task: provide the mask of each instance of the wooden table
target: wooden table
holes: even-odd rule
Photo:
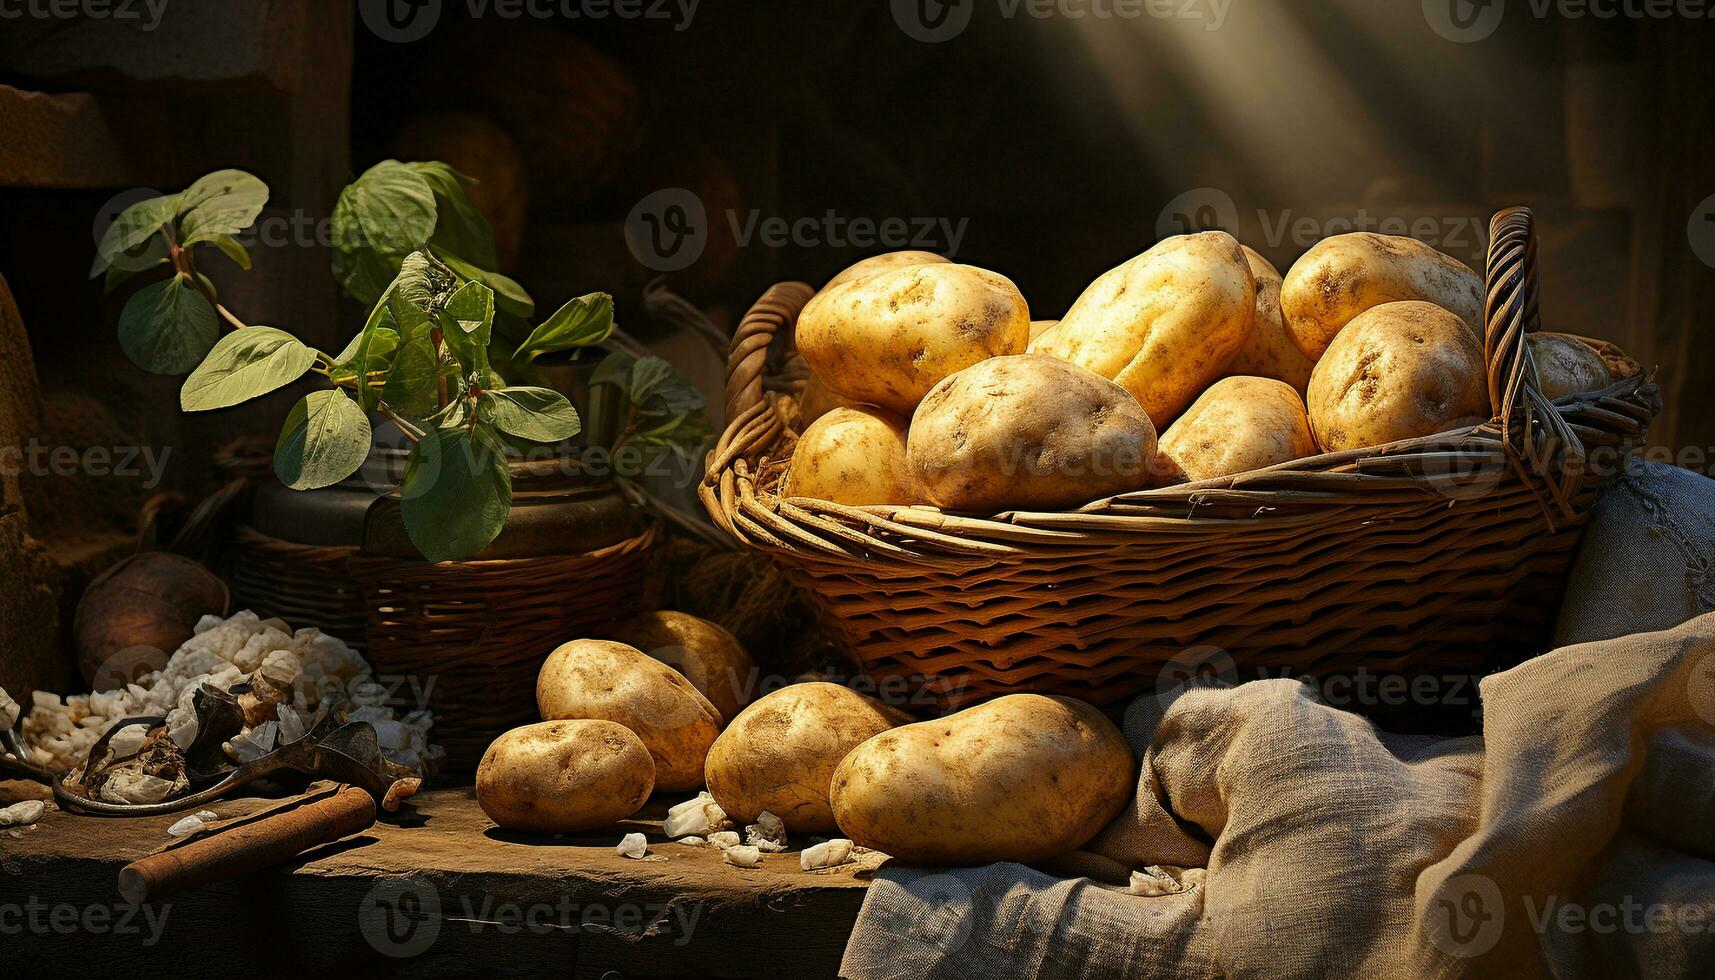
[[[815,873],[800,871],[797,849],[764,857],[762,868],[746,870],[724,864],[718,849],[665,842],[658,831],[667,799],[612,831],[553,839],[498,831],[480,811],[469,788],[422,793],[392,821],[302,856],[290,865],[140,907],[124,906],[114,886],[120,866],[171,843],[167,828],[179,817],[125,818],[76,817],[51,809],[41,823],[16,838],[0,829],[0,944],[19,976],[258,977],[338,971],[340,976],[772,977],[833,977],[864,894],[872,863]],[[237,819],[281,805],[278,800],[240,799],[210,807],[222,818]],[[620,858],[613,848],[631,830],[650,834],[650,854],[642,860]]]

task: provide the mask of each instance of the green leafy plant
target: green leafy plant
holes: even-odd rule
[[[137,366],[162,375],[190,372],[179,393],[183,411],[205,411],[238,405],[314,374],[327,384],[300,399],[287,415],[275,449],[275,475],[288,487],[304,491],[329,486],[350,477],[370,454],[372,415],[393,421],[413,444],[400,490],[402,516],[413,543],[429,560],[460,560],[477,554],[498,535],[511,505],[508,457],[530,448],[556,445],[580,433],[581,419],[564,394],[532,381],[538,357],[602,345],[614,332],[612,297],[600,292],[573,299],[532,329],[533,301],[523,287],[497,272],[492,230],[462,189],[470,180],[443,164],[389,161],[372,167],[342,192],[333,216],[333,275],[345,291],[370,309],[360,332],[338,353],[322,351],[275,327],[247,324],[220,303],[213,285],[195,264],[208,244],[247,270],[250,258],[237,237],[254,222],[269,197],[265,183],[233,169],[208,175],[180,194],[143,201],[121,213],[100,242],[92,276],[104,275],[109,291],[137,273],[168,267],[170,274],[135,291],[118,320],[121,346]],[[627,420],[615,444],[686,455],[709,434],[700,394],[662,359],[613,353],[596,368],[590,384],[620,387]]]

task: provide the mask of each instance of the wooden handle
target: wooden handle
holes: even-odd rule
[[[355,834],[375,824],[376,808],[372,797],[364,790],[347,786],[330,796],[226,830],[188,844],[142,858],[120,869],[117,888],[125,901],[134,905],[161,900],[175,893],[272,867],[313,847]]]

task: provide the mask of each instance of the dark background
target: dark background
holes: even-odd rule
[[[1708,17],[1576,17],[1509,0],[1493,34],[1461,44],[1433,28],[1437,0],[1231,1],[1217,26],[1210,0],[1154,4],[1174,16],[1102,17],[1075,0],[1059,16],[1006,15],[1011,0],[962,0],[969,26],[942,44],[914,39],[888,2],[702,0],[688,26],[664,19],[510,18],[448,0],[428,36],[407,44],[376,33],[353,4],[333,0],[169,0],[155,29],[116,19],[0,18],[0,268],[22,320],[0,308],[0,442],[172,448],[165,486],[194,498],[216,482],[211,453],[236,435],[276,432],[291,394],[211,417],[179,414],[175,380],[144,376],[124,362],[113,333],[120,304],[87,278],[99,213],[137,187],[173,191],[222,165],[252,169],[274,189],[266,219],[313,228],[354,175],[386,156],[440,157],[484,180],[477,193],[508,245],[507,267],[548,308],[590,289],[615,293],[622,325],[696,377],[718,413],[722,355],[644,302],[642,288],[658,274],[626,244],[627,220],[664,188],[685,188],[705,212],[697,261],[664,279],[725,331],[768,284],[789,277],[819,282],[853,260],[889,248],[833,244],[822,230],[781,246],[735,240],[731,221],[814,218],[949,222],[964,230],[955,257],[1014,277],[1039,318],[1056,318],[1093,277],[1188,224],[1223,225],[1285,269],[1316,238],[1385,219],[1480,268],[1489,215],[1516,203],[1538,211],[1548,328],[1610,339],[1660,371],[1668,409],[1651,436],[1658,452],[1705,471],[1715,432],[1707,306],[1715,299],[1715,253],[1715,100],[1709,65],[1715,34]],[[77,579],[132,544],[139,506],[152,490],[135,479],[41,478],[0,478],[0,593],[75,595]],[[203,261],[235,311],[338,349],[360,314],[336,293],[323,250],[308,231],[254,250],[256,269],[242,274],[216,256]],[[921,246],[945,252],[951,242],[939,231]],[[16,624],[33,606],[0,608]]]

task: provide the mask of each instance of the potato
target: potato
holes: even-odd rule
[[[1490,417],[1483,350],[1464,322],[1456,315],[1429,302],[1407,301],[1373,307],[1352,320],[1338,335],[1313,372],[1308,391],[1308,409],[1313,433],[1324,451],[1337,451],[1428,435],[1478,423]]]
[[[655,767],[649,752],[638,735],[620,724],[603,720],[555,720],[523,726],[500,735],[484,753],[476,772],[476,796],[481,809],[501,828],[540,833],[565,833],[602,829],[631,816],[643,807],[655,785]]]
[[[950,376],[928,394],[913,417],[906,452],[919,494],[946,510],[991,513],[1014,508],[1057,510],[1144,486],[1156,451],[1156,432],[1148,416],[1124,388],[1067,361],[1038,353],[992,358]]]
[[[833,409],[850,404],[840,396],[828,390],[822,382],[812,374],[807,380],[797,399],[799,408],[798,425],[801,431]]]
[[[853,264],[836,275],[824,286],[824,290],[885,271],[914,266],[951,263],[949,259],[933,252],[906,250],[872,256]]]
[[[1433,303],[1458,315],[1478,339],[1483,335],[1484,284],[1481,277],[1461,262],[1415,239],[1362,232],[1330,237],[1312,247],[1291,267],[1282,285],[1281,302],[1287,333],[1299,350],[1312,360],[1320,360],[1342,328],[1364,311],[1386,303],[1417,300]]]
[[[1029,317],[1027,305],[1014,284],[1003,276],[970,266],[947,263],[901,267],[846,282],[819,292],[803,309],[796,327],[796,345],[816,375],[831,391],[850,400],[908,415],[933,386],[954,372],[992,356],[1023,352],[1028,339]]]
[[[1078,848],[1119,815],[1133,795],[1139,773],[1130,749],[1115,726],[1093,706],[1068,698],[1016,693],[940,719],[907,725],[878,734],[854,749],[836,769],[832,783],[832,809],[841,832],[858,844],[880,850],[906,863],[979,865],[999,861],[1040,861]]]
[[[1030,343],[1034,343],[1040,335],[1060,322],[1058,320],[1031,320],[1028,335]]]
[[[733,720],[709,750],[705,771],[709,792],[734,821],[752,823],[763,810],[779,816],[790,832],[830,832],[836,829],[828,795],[834,770],[852,749],[875,735],[912,720],[906,713],[835,683],[809,682],[790,685],[760,698]]]
[[[1250,337],[1228,365],[1227,373],[1232,376],[1250,376],[1276,379],[1289,384],[1302,396],[1315,363],[1303,354],[1287,334],[1281,308],[1282,276],[1268,260],[1250,248],[1242,246],[1256,284],[1253,325]]]
[[[1214,231],[1167,238],[1150,250],[1101,276],[1089,286],[1055,327],[1041,334],[1029,349],[1064,359],[1113,380],[1130,392],[1161,430],[1213,381],[1221,376],[1251,335],[1255,301],[1255,281],[1240,244],[1225,232]]]
[[[1594,391],[1607,387],[1613,380],[1604,360],[1593,348],[1574,337],[1551,333],[1530,334],[1527,339],[1539,376],[1542,393],[1552,401],[1568,395]]]
[[[581,639],[561,645],[546,659],[537,678],[537,705],[544,720],[601,719],[615,722],[638,734],[655,763],[656,788],[678,792],[702,786],[704,759],[723,722],[718,710],[681,674],[627,644],[607,640]]]
[[[907,435],[906,422],[880,410],[846,407],[832,409],[808,428],[797,442],[783,486],[784,495],[816,498],[856,506],[878,504],[910,504],[918,501],[906,455]]]
[[[635,648],[678,671],[711,703],[724,720],[734,718],[749,700],[749,693],[757,678],[754,662],[736,636],[717,624],[683,612],[663,610],[644,613],[622,622],[610,630],[612,638]]]
[[[1303,400],[1289,384],[1275,379],[1255,377],[1228,377],[1211,386],[1160,438],[1156,466],[1157,480],[1165,483],[1200,480],[1241,473],[1309,456],[1317,452]]]

